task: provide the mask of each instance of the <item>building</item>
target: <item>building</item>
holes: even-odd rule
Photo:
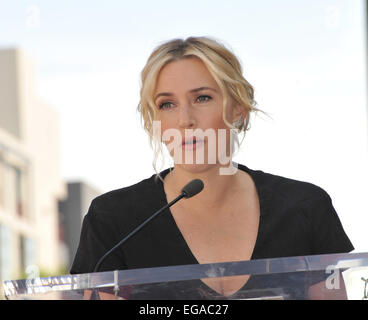
[[[36,93],[34,72],[31,60],[19,49],[1,49],[0,54],[0,280],[34,277],[43,274],[53,275],[58,273],[65,263],[62,258],[60,250],[58,200],[66,196],[66,187],[61,177],[60,156],[59,118],[57,112],[40,100]]]
[[[83,218],[87,212],[92,200],[101,194],[100,192],[83,182],[70,182],[67,186],[67,199],[60,201],[59,206],[62,235],[62,239],[66,246],[67,250],[67,262],[66,264],[69,271],[73,261],[79,242]]]

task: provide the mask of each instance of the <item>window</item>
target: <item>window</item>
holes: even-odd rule
[[[11,245],[11,231],[9,227],[2,225],[0,225],[0,278],[2,281],[11,279],[12,263],[12,257],[11,252],[12,254]]]
[[[19,216],[22,216],[23,214],[23,209],[22,182],[22,173],[20,169],[16,167],[12,167],[15,172],[15,205],[16,211]]]
[[[5,164],[0,155],[0,208],[5,208]]]
[[[24,216],[24,208],[23,185],[23,173],[20,168],[12,164],[7,164],[8,171],[8,175],[9,179],[7,180],[5,184],[8,189],[9,203],[9,209],[14,212],[20,217]]]
[[[34,239],[24,236],[21,235],[20,238],[20,251],[19,249],[20,254],[21,270],[25,273],[27,273],[27,268],[36,264],[36,247]]]

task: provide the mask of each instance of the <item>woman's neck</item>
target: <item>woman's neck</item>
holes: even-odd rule
[[[225,205],[224,199],[229,199],[240,190],[244,190],[246,183],[246,179],[244,179],[243,172],[238,172],[242,170],[238,170],[232,175],[220,175],[219,166],[214,165],[203,170],[198,170],[194,171],[185,169],[178,166],[174,168],[171,172],[167,174],[164,180],[165,192],[173,197],[180,194],[183,187],[193,179],[201,179],[204,184],[204,189],[198,194],[192,198],[188,199],[185,199],[185,205],[203,209],[211,209],[220,208]]]

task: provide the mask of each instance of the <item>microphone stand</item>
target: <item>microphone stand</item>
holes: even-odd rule
[[[102,263],[106,258],[106,257],[131,237],[137,232],[140,230],[148,223],[162,212],[180,200],[184,197],[187,197],[187,193],[183,192],[181,194],[169,203],[160,209],[141,224],[120,241],[112,248],[102,256],[95,266],[93,272],[98,272],[99,269]],[[90,297],[90,300],[100,300],[98,293],[94,288]],[[115,291],[115,295],[117,295],[117,291]]]
[[[169,203],[160,209],[151,216],[126,236],[107,252],[99,259],[94,268],[93,272],[98,272],[99,269],[102,263],[106,258],[110,254],[131,237],[140,230],[148,223],[157,216],[165,210],[170,207],[184,197],[189,198],[201,192],[204,186],[202,181],[199,179],[195,179],[190,182],[181,190],[181,194]],[[100,300],[97,290],[93,289],[89,300]],[[115,283],[115,287],[114,289],[116,297],[119,289],[117,283]]]

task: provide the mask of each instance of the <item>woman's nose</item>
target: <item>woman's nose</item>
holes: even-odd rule
[[[192,107],[191,105],[187,104],[180,106],[179,119],[179,127],[184,128],[190,128],[194,126],[195,124],[195,120],[193,116]]]

